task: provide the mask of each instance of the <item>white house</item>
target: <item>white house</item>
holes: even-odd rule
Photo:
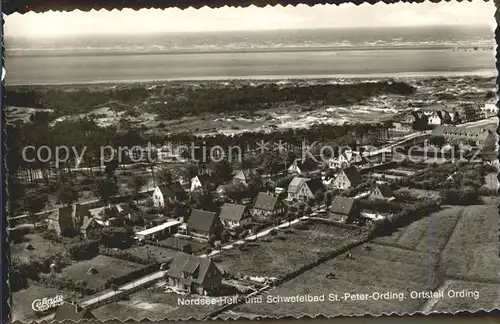
[[[287,191],[288,195],[287,200],[291,200],[295,199],[305,201],[310,198],[314,198],[316,193],[321,189],[324,189],[321,179],[317,178],[313,179],[298,177],[294,177],[290,183]]]
[[[313,161],[309,159],[302,161],[298,159],[297,159],[289,166],[288,170],[287,170],[289,174],[304,174],[316,171],[318,168],[318,164]]]
[[[191,179],[190,191],[201,190],[205,190],[207,187],[209,180],[209,175],[207,174],[203,174],[201,175],[197,175]]]
[[[428,124],[431,125],[441,125],[443,122],[440,111],[435,111],[429,116],[428,120]]]
[[[347,168],[341,170],[341,171],[337,176],[331,183],[331,187],[333,188],[340,189],[349,189],[355,187],[360,183],[361,183],[361,177],[359,173],[356,168],[357,167],[352,166]]]
[[[332,157],[328,160],[328,164],[329,168],[333,169],[344,168],[350,167],[351,165],[362,162],[362,158],[360,153],[356,151],[349,150],[345,150],[344,152],[337,157]]]
[[[165,203],[171,203],[183,201],[186,197],[186,193],[178,183],[172,183],[160,185],[156,187],[153,193],[153,203],[156,208],[161,208],[165,206]]]

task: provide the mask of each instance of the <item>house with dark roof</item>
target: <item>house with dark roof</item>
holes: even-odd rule
[[[100,230],[104,227],[104,224],[93,217],[85,217],[85,218],[82,225],[80,229],[80,231],[85,238],[90,238],[95,237]]]
[[[66,232],[73,230],[78,231],[82,224],[85,217],[89,217],[90,215],[89,209],[86,206],[78,204],[72,204],[74,205],[61,207],[49,215],[48,220],[48,230],[54,231],[60,235],[64,236]]]
[[[299,160],[301,159],[296,159],[289,167],[287,171],[289,175],[290,174],[293,174],[304,175],[312,173],[318,170],[318,164],[311,159]]]
[[[433,130],[431,134],[432,137],[441,136],[450,141],[457,140],[466,140],[474,142],[478,146],[483,146],[489,143],[494,142],[496,143],[496,137],[494,133],[489,129],[482,127],[471,127],[449,126],[440,125]]]
[[[255,217],[272,218],[283,216],[285,212],[285,206],[283,202],[280,198],[278,194],[271,194],[263,192],[259,192],[257,196],[253,207],[250,211],[251,215]]]
[[[361,176],[354,165],[349,167],[341,170],[335,179],[330,184],[332,188],[341,189],[348,189],[356,187],[357,185],[361,183]]]
[[[202,210],[198,209],[193,209],[190,214],[189,219],[187,223],[187,233],[190,235],[200,237],[205,239],[209,239],[213,235],[219,237],[222,229],[222,225],[220,220],[216,213]]]
[[[233,182],[236,183],[245,184],[243,185],[248,185],[250,181],[255,179],[259,179],[259,177],[254,171],[249,169],[244,169],[246,170],[240,170],[236,172],[233,178]]]
[[[153,193],[153,203],[156,208],[161,208],[165,207],[165,204],[168,203],[172,204],[176,202],[183,202],[186,198],[186,193],[182,187],[177,182],[173,182],[173,183],[158,185],[155,189]]]
[[[375,200],[380,200],[391,201],[395,199],[393,192],[389,185],[385,183],[379,183],[374,186],[368,197],[368,199]]]
[[[209,295],[218,290],[222,285],[222,274],[213,261],[209,258],[201,257],[179,252],[176,255],[166,275],[168,279],[168,284],[182,291],[189,293],[194,293],[202,295]]]
[[[64,302],[64,303],[57,307],[53,320],[60,322],[67,320],[75,322],[79,322],[81,320],[95,320],[96,318],[90,310],[68,302]]]
[[[329,212],[330,219],[340,222],[345,223],[351,223],[360,217],[360,211],[359,207],[356,202],[355,199],[341,196],[336,196],[332,202],[330,209],[330,214]]]
[[[343,152],[338,156],[333,156],[328,159],[328,167],[332,169],[345,168],[349,167],[354,164],[357,164],[363,162],[363,160],[360,152],[354,151],[353,151],[349,149]]]
[[[316,178],[312,179],[307,178],[295,177],[290,183],[287,191],[288,195],[287,199],[292,200],[296,199],[297,200],[305,201],[310,198],[315,198],[316,193],[320,190],[324,188],[323,184],[320,178]]]
[[[251,216],[248,207],[249,206],[227,203],[225,203],[221,208],[221,210],[219,214],[219,218],[221,222],[224,227],[231,228],[240,227],[245,225],[251,223]]]

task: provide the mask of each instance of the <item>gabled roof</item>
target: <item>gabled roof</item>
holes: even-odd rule
[[[208,232],[214,223],[218,221],[216,213],[197,209],[192,209],[187,225],[187,228],[196,230]]]
[[[288,188],[287,192],[292,193],[297,193],[304,184],[309,180],[310,180],[309,178],[295,177],[294,177],[288,186]]]
[[[89,227],[92,222],[96,222],[98,224],[95,218],[93,217],[85,217],[83,221],[83,223],[81,227],[81,230],[85,230]]]
[[[342,170],[341,170],[347,177],[351,183],[351,185],[356,185],[361,182],[361,176],[357,170],[355,166],[351,166]]]
[[[355,206],[355,200],[352,198],[344,197],[340,196],[336,196],[333,201],[329,210],[333,213],[345,215],[349,215],[353,210]]]
[[[176,182],[173,183],[158,185],[158,189],[162,192],[163,197],[169,197],[173,198],[185,194],[185,192],[180,185]]]
[[[300,171],[301,172],[315,171],[318,167],[317,163],[316,163],[311,159],[306,159],[304,160],[300,159],[296,159],[292,164],[290,167],[295,166],[297,166]]]
[[[319,190],[324,189],[324,186],[321,179],[319,178],[315,178],[313,179],[309,179],[311,180],[307,181],[307,184],[309,188],[312,192],[314,194],[316,194]]]
[[[83,319],[95,319],[95,316],[91,313],[89,309],[80,309],[75,305],[66,302],[61,305],[57,307],[54,318],[53,319],[60,322],[66,320],[77,322]]]
[[[207,174],[201,174],[197,175],[190,180],[192,180],[197,177],[203,187],[209,184],[210,180],[210,176]]]
[[[65,207],[61,207],[54,212],[50,214],[48,218],[51,220],[58,222],[60,228],[63,230],[73,227],[73,222],[72,218],[73,212],[73,206],[63,206]]]
[[[210,268],[210,267],[214,267],[218,272],[218,269],[215,265],[212,260],[207,258],[201,257],[179,252],[176,255],[167,273],[167,275],[174,278],[183,279],[187,284],[194,283],[202,285]],[[183,272],[193,276],[191,278],[183,278]]]
[[[376,188],[378,188],[381,193],[383,197],[388,198],[394,197],[392,190],[389,185],[385,184],[386,183],[376,184]]]
[[[278,197],[276,196],[271,195],[264,192],[259,192],[258,194],[253,208],[269,211],[273,211],[274,210],[276,206],[278,201]]]
[[[246,170],[239,170],[235,175],[233,178],[233,179],[238,180],[245,181],[245,182],[255,178],[257,177],[257,175],[254,171],[249,169],[244,169]]]
[[[241,221],[246,211],[247,207],[248,206],[235,204],[225,203],[222,207],[218,218],[222,219],[236,221]]]

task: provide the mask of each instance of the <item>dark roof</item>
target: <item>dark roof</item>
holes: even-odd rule
[[[60,228],[63,230],[73,227],[73,222],[72,218],[73,212],[73,206],[63,206],[65,207],[61,207],[57,210],[49,215],[49,219],[53,220],[58,222]]]
[[[263,192],[259,192],[257,197],[253,208],[269,211],[273,211],[276,207],[278,201],[278,197]]]
[[[351,166],[342,170],[342,172],[344,172],[351,183],[351,185],[356,185],[360,183],[361,181],[361,177],[355,166]]]
[[[217,220],[217,216],[216,213],[197,209],[192,209],[187,225],[187,228],[197,230],[208,232],[212,226]]]
[[[352,198],[344,197],[340,196],[336,196],[334,199],[330,208],[330,212],[338,214],[347,215],[348,215],[352,212],[354,207],[355,207],[355,200]]]
[[[301,171],[302,172],[312,171],[317,169],[318,167],[317,163],[316,163],[311,159],[308,159],[304,160],[296,161],[296,163],[298,167]]]
[[[394,197],[392,190],[389,185],[385,184],[378,184],[376,185],[381,193],[383,197],[388,198]]]
[[[180,185],[176,182],[172,183],[159,185],[158,187],[164,197],[177,197],[185,194],[185,192]]]
[[[220,219],[231,220],[236,221],[240,221],[242,220],[247,208],[245,205],[242,205],[226,203],[222,206],[219,216]]]
[[[307,184],[309,188],[312,192],[314,194],[316,194],[319,190],[324,189],[324,186],[321,179],[319,178],[315,178],[308,181],[307,180]]]
[[[85,217],[83,221],[83,223],[81,227],[81,230],[86,230],[91,223],[95,221],[95,218],[91,217]]]
[[[201,257],[179,252],[176,255],[167,273],[168,276],[184,280],[186,284],[194,283],[199,284],[203,284],[206,277],[207,272],[211,266],[218,270],[212,260],[207,258]],[[187,272],[189,274],[194,276],[191,278],[183,278],[183,272]]]
[[[255,171],[248,169],[244,169],[246,170],[240,170],[235,174],[234,179],[245,181],[248,181],[257,177],[259,176],[254,172]]]
[[[66,302],[59,306],[58,306],[55,313],[54,320],[59,321],[70,320],[75,322],[79,321],[83,319],[95,319],[95,316],[87,309],[79,309],[76,305]]]

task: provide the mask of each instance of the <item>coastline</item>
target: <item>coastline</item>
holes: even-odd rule
[[[383,73],[365,74],[367,73],[334,74],[314,75],[316,74],[293,75],[260,75],[239,77],[237,76],[218,76],[196,77],[171,78],[151,79],[117,80],[101,80],[76,82],[42,83],[28,83],[8,84],[8,72],[5,87],[42,86],[105,86],[139,84],[152,84],[167,82],[188,82],[233,81],[272,81],[295,80],[326,80],[351,79],[355,80],[364,79],[368,80],[391,79],[420,79],[438,77],[497,77],[496,70],[483,69],[474,71],[443,71],[421,72],[405,72]]]

